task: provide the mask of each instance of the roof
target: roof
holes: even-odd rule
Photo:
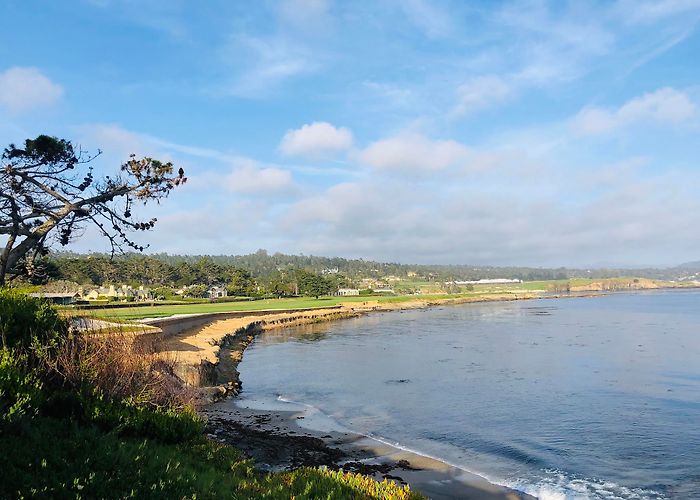
[[[32,293],[28,294],[30,297],[41,298],[72,298],[76,296],[78,294],[74,293]]]

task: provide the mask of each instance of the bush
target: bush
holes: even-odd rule
[[[78,426],[68,421],[42,418],[14,433],[0,433],[0,449],[14,450],[0,455],[0,498],[179,498],[259,498],[287,500],[291,498],[301,499],[367,499],[406,500],[424,498],[407,488],[388,481],[377,482],[367,477],[356,474],[306,468],[284,473],[265,474],[258,471],[234,449],[201,437],[184,444],[168,445],[150,440],[126,438],[91,427]]]
[[[19,354],[8,349],[0,349],[0,421],[15,421],[22,417],[35,416],[42,402],[42,383],[33,372],[28,370],[27,356]]]
[[[113,430],[122,435],[150,437],[165,442],[179,442],[190,439],[203,432],[203,420],[193,411],[194,391],[186,387],[174,372],[174,362],[158,353],[155,337],[118,332],[116,333],[73,336],[61,344],[46,364],[47,375],[56,387],[46,405],[45,413],[54,417],[72,419],[96,424],[106,431]]]
[[[0,338],[2,343],[0,347],[5,348],[49,347],[55,345],[58,340],[68,334],[69,328],[68,322],[59,316],[56,310],[45,300],[29,297],[13,289],[1,288],[0,293]]]
[[[111,401],[124,401],[133,406],[148,406],[154,408],[185,408],[191,405],[194,395],[174,373],[174,361],[159,353],[157,337],[124,332],[117,332],[106,334],[102,333],[75,335],[63,342],[48,362],[48,370],[59,378],[63,389],[80,392],[89,387],[97,395]]]

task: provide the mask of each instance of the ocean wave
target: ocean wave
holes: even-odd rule
[[[478,476],[491,483],[522,492],[543,500],[661,500],[669,498],[661,492],[650,489],[626,487],[615,482],[583,477],[557,469],[543,468],[538,471],[541,475],[511,479],[503,479],[454,461],[399,442],[372,432],[361,432],[344,424],[318,407],[277,394],[277,401],[303,408],[305,413],[311,417],[307,423],[310,428],[317,428],[312,423],[319,424],[319,418],[326,421],[326,425],[321,424],[319,430],[328,430],[328,423],[337,431],[351,433],[399,450],[439,462],[473,476]]]
[[[505,481],[503,485],[529,494],[543,500],[655,500],[659,500],[668,498],[662,493],[651,489],[625,487],[614,482],[582,477],[555,469],[546,469],[541,471],[543,475],[539,478],[521,478],[510,481]]]

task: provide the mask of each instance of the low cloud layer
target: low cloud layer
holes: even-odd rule
[[[666,87],[630,100],[616,109],[593,107],[586,108],[577,114],[574,120],[574,128],[583,135],[592,135],[608,133],[621,128],[644,125],[651,123],[679,124],[696,116],[697,106],[686,93],[672,88]]]
[[[433,140],[419,134],[405,134],[376,141],[371,143],[357,154],[358,161],[362,163],[381,170],[401,172],[437,172],[449,169],[466,169],[471,156],[470,151],[467,147],[453,140]]]
[[[64,91],[61,85],[53,82],[38,69],[33,67],[11,67],[0,74],[0,106],[12,112],[20,112],[52,105],[62,97]]]

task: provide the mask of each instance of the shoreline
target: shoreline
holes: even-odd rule
[[[288,310],[275,310],[227,313],[190,314],[172,317],[147,319],[137,323],[143,327],[159,327],[150,332],[143,332],[144,337],[155,337],[163,344],[159,353],[173,360],[176,374],[190,386],[197,388],[198,398],[202,403],[211,403],[225,397],[238,394],[241,384],[237,367],[246,348],[258,334],[265,330],[290,327],[356,317],[373,312],[386,312],[429,308],[447,305],[458,305],[470,303],[501,302],[520,300],[534,300],[543,298],[541,294],[532,292],[516,293],[506,292],[473,296],[435,299],[419,299],[397,302],[382,302],[375,300],[343,303],[337,306]]]
[[[302,411],[271,409],[253,409],[239,406],[233,398],[211,404],[202,411],[208,420],[207,431],[210,438],[234,446],[255,462],[256,466],[266,471],[292,470],[301,467],[322,467],[367,475],[379,481],[388,480],[408,486],[434,500],[461,498],[476,500],[532,500],[533,496],[490,482],[481,476],[451,465],[437,459],[406,450],[354,432],[336,429],[324,430],[301,426],[300,422],[310,417]]]
[[[143,333],[158,337],[165,345],[159,352],[174,360],[176,374],[189,385],[198,388],[199,400],[210,403],[229,396],[234,396],[240,392],[241,384],[237,368],[246,348],[260,332],[267,330],[291,327],[351,318],[375,312],[386,312],[421,309],[451,305],[460,305],[472,303],[501,302],[548,299],[597,297],[609,293],[605,291],[581,291],[572,293],[546,295],[536,292],[507,292],[461,297],[433,299],[419,299],[397,302],[382,302],[375,300],[343,303],[337,306],[299,309],[295,310],[269,310],[228,313],[203,313],[142,320],[139,324],[146,327],[161,326],[161,331]]]
[[[333,311],[295,313],[290,312],[277,315],[257,316],[255,321],[244,324],[231,334],[224,335],[217,344],[215,372],[217,381],[226,383],[213,389],[202,388],[209,403],[200,410],[208,419],[207,431],[210,437],[238,448],[264,470],[289,470],[300,467],[325,467],[368,475],[379,481],[389,480],[408,485],[434,500],[456,498],[495,500],[534,499],[529,495],[491,482],[481,476],[451,465],[440,460],[396,447],[378,440],[352,432],[322,431],[300,426],[299,421],[307,417],[302,413],[288,410],[256,410],[237,406],[235,396],[240,393],[242,385],[237,367],[246,349],[259,333],[268,330],[355,317],[372,312],[385,312],[425,308],[454,304],[532,300],[541,297],[536,294],[499,294],[479,297],[465,297],[435,301],[412,301],[408,303],[382,304],[370,301]],[[219,324],[217,330],[233,324],[229,319],[227,325]],[[236,319],[245,323],[246,317]]]
[[[491,294],[487,296],[389,303],[368,301],[332,309],[313,309],[301,311],[270,311],[266,313],[215,321],[193,333],[182,332],[169,341],[199,344],[198,351],[191,352],[200,362],[196,370],[203,406],[200,411],[210,420],[206,430],[211,437],[240,449],[260,467],[269,470],[286,470],[306,466],[322,466],[356,472],[371,476],[380,481],[386,479],[409,485],[431,498],[512,499],[533,499],[530,495],[493,483],[482,477],[436,459],[351,432],[325,432],[300,426],[299,421],[305,418],[302,412],[286,410],[257,410],[238,406],[234,397],[240,393],[242,385],[237,367],[246,349],[259,333],[268,330],[354,317],[373,312],[387,312],[458,304],[543,299],[599,297],[607,293],[595,290],[576,293],[546,295],[536,294]],[[202,383],[207,380],[216,384],[208,386]]]

